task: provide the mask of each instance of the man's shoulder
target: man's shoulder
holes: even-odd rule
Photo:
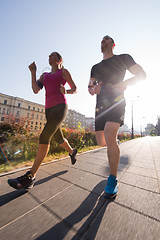
[[[122,53],[124,54],[115,55],[116,57],[121,58],[122,58],[122,59],[127,57],[130,56],[130,55],[126,53]]]
[[[95,66],[94,64],[92,68],[99,67],[97,66],[101,65],[102,61],[98,63],[95,64]]]
[[[99,61],[101,62],[95,64],[95,65],[92,66],[92,70],[99,70],[97,69],[101,68],[102,64],[103,61]]]

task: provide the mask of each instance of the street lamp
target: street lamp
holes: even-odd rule
[[[132,139],[134,139],[134,133],[133,120],[133,100],[132,100],[131,104],[131,108],[132,122],[132,129],[131,127],[132,133]]]
[[[132,99],[131,104],[131,108],[132,122],[132,129],[131,127],[132,136],[131,136],[133,140],[134,138],[134,128],[133,124],[134,126],[133,119],[133,109],[134,101]],[[139,95],[135,97],[137,97],[137,100],[140,96]]]

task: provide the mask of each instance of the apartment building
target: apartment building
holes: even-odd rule
[[[85,128],[89,130],[90,131],[95,131],[95,118],[92,117],[88,118],[90,117],[86,117],[85,120]]]
[[[31,130],[39,130],[43,129],[44,126],[46,121],[45,114],[45,110],[44,105],[43,105],[25,100],[18,97],[15,97],[0,93],[0,123],[4,121],[5,117],[13,115],[17,120],[22,117],[26,119],[26,128],[28,123],[29,125]]]
[[[46,122],[45,113],[45,109],[44,105],[43,105],[29,101],[23,99],[18,97],[15,97],[0,93],[0,124],[4,121],[7,116],[14,116],[17,120],[21,118],[25,118],[26,122],[26,128],[28,125],[27,126],[28,122],[29,124],[30,129],[34,131],[35,130],[41,131],[43,128]],[[79,126],[84,129],[89,127],[89,130],[94,131],[94,118],[86,118],[85,115],[84,115],[74,110],[70,110],[69,108],[66,118],[63,122],[63,126],[65,126],[73,129],[78,127]]]
[[[78,128],[79,125],[81,128],[85,128],[85,115],[82,114],[75,111],[76,110],[70,110],[69,108],[68,113],[66,118],[63,122],[63,125],[70,128],[75,129],[73,128]]]

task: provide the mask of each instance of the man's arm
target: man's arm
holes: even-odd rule
[[[135,84],[140,81],[144,80],[146,78],[146,74],[145,72],[140,65],[136,64],[134,65],[127,70],[135,76],[127,80],[125,80],[125,81],[127,85],[127,86],[131,86]]]
[[[88,91],[91,95],[98,94],[99,94],[101,90],[101,86],[103,82],[102,81],[98,83],[95,78],[90,78],[89,84],[88,87]]]
[[[136,84],[136,83],[145,79],[146,78],[146,74],[145,72],[140,65],[136,64],[133,65],[133,66],[128,69],[128,71],[134,75],[133,77],[128,79],[113,86],[113,89],[114,87],[117,91],[121,92],[125,91],[128,86],[132,86]]]

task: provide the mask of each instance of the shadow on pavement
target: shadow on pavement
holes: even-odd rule
[[[40,184],[42,184],[56,177],[60,177],[59,176],[67,173],[69,171],[67,170],[63,170],[65,171],[61,171],[52,175],[45,178],[39,180],[35,182],[34,186],[36,186]]]
[[[107,208],[108,204],[114,200],[114,199],[110,200],[106,199],[103,195],[100,196],[96,194],[93,193],[99,191],[102,193],[104,190],[104,184],[106,184],[106,180],[104,180],[100,182],[100,183],[96,185],[87,197],[75,211],[65,218],[63,219],[57,224],[42,235],[37,238],[37,240],[44,240],[51,239],[62,240],[67,235],[70,230],[74,228],[75,231],[74,225],[78,223],[88,216],[88,217],[82,225],[78,230],[72,239],[73,240],[77,240],[81,238],[86,232],[89,228],[94,219],[94,222],[96,221],[96,228],[95,226],[92,232],[92,234],[93,240],[97,232],[102,219],[106,208]],[[51,211],[47,206],[43,205],[43,207],[44,207]],[[52,213],[54,215],[55,215],[53,211]],[[98,218],[96,218],[97,216],[98,214]]]
[[[20,189],[22,190],[15,190],[12,192],[5,194],[1,196],[0,197],[0,206],[2,206],[15,199],[19,197],[28,192],[28,190]],[[36,186],[40,184],[42,184],[54,178],[64,174],[68,172],[68,170],[64,170],[66,171],[62,171],[47,177],[40,180],[36,182],[35,182],[34,186]]]
[[[15,191],[5,194],[1,196],[0,197],[0,207],[17,198],[23,195],[29,191],[25,190],[15,190]]]
[[[120,159],[119,163],[121,164],[128,165],[130,162],[130,160],[128,156],[126,155],[122,155],[121,157],[120,155]]]

